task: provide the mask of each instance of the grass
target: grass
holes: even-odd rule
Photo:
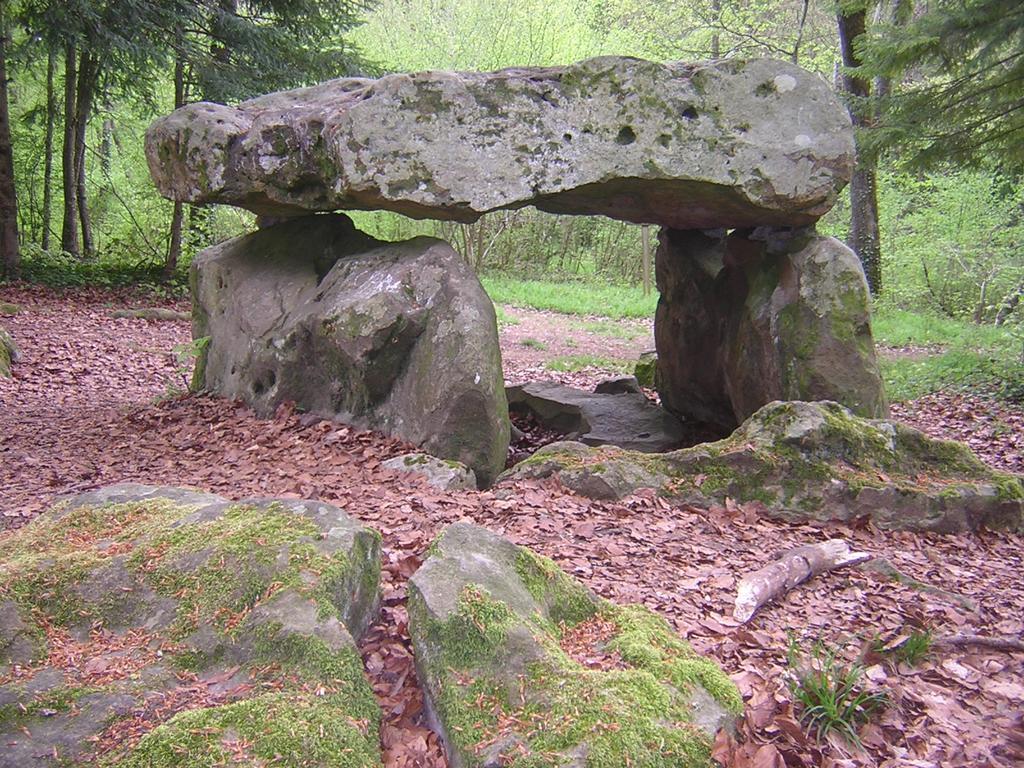
[[[519,341],[521,346],[536,349],[542,351],[547,349],[547,345],[543,342],[530,336]]]
[[[893,401],[910,400],[944,389],[986,390],[1010,400],[1024,399],[1024,366],[1021,359],[1022,343],[1009,328],[981,325],[931,314],[880,307],[873,318],[873,331],[877,343],[895,347],[924,347],[929,349],[921,354],[894,358],[882,356],[880,363],[888,397]]]
[[[619,320],[599,319],[595,320],[572,321],[571,326],[574,330],[580,330],[599,335],[631,341],[646,335],[647,330],[634,323],[623,322]]]
[[[585,354],[576,354],[556,357],[548,361],[544,366],[549,370],[561,372],[578,372],[587,368],[594,368],[613,371],[625,372],[631,369],[632,363],[618,359]]]
[[[565,314],[608,317],[612,319],[653,317],[658,298],[656,294],[644,297],[641,288],[617,285],[598,285],[566,282],[522,280],[500,275],[487,275],[481,278],[485,289],[495,304],[500,304],[560,312]]]
[[[872,713],[883,706],[888,700],[883,693],[866,691],[861,684],[863,670],[858,664],[844,664],[832,650],[819,641],[812,646],[809,659],[804,659],[795,641],[791,639],[788,656],[791,669],[790,688],[796,701],[800,706],[800,717],[806,728],[815,734],[819,741],[824,741],[830,733],[836,733],[854,745],[860,746],[858,729],[869,720]]]
[[[933,632],[928,629],[915,629],[898,644],[888,646],[879,643],[877,651],[889,656],[894,662],[906,664],[912,666],[918,666],[930,656],[933,644]]]

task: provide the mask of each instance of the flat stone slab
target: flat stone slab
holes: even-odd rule
[[[673,415],[651,402],[642,393],[625,391],[612,394],[584,391],[553,382],[533,382],[505,388],[511,412],[531,413],[547,427],[590,446],[611,445],[648,453],[664,452],[677,448],[687,439],[681,422]]]
[[[368,768],[381,765],[378,737],[379,708],[366,678],[356,641],[377,614],[381,537],[327,503],[283,499],[249,499],[238,502],[183,489],[124,484],[95,491],[61,502],[20,530],[0,535],[0,768],[79,765],[99,765],[138,768],[235,764]]]
[[[699,656],[660,617],[642,606],[619,606],[597,597],[550,561],[492,532],[467,522],[450,525],[431,547],[429,557],[409,581],[409,630],[415,649],[418,674],[453,768],[504,766],[655,766],[704,767],[710,765],[710,746],[718,729],[732,729],[743,702],[734,684],[713,661]]]
[[[879,528],[949,533],[981,529],[1024,530],[1024,484],[1021,477],[987,468],[964,444],[932,438],[899,422],[860,418],[836,402],[776,402],[763,406],[726,439],[653,456],[606,446],[594,448],[572,441],[549,444],[502,475],[498,480],[558,477],[568,487],[581,494],[601,499],[620,499],[647,487],[679,502],[705,507],[730,500],[759,506],[766,515],[792,520],[845,521],[870,518]]]
[[[562,67],[509,69],[491,73],[431,72],[333,80],[313,87],[275,93],[236,105],[190,104],[155,122],[147,132],[146,153],[152,177],[164,197],[195,203],[226,203],[275,217],[345,209],[388,210],[412,217],[471,222],[490,211],[533,205],[551,213],[597,215],[682,229],[811,224],[831,207],[851,173],[855,148],[848,113],[824,80],[789,63],[765,59],[663,64],[625,57],[601,57]]]

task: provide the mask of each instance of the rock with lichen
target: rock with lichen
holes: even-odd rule
[[[196,385],[223,395],[244,400],[260,415],[270,415],[282,402],[291,401],[307,411],[401,437],[435,456],[460,462],[472,469],[480,483],[489,484],[505,466],[510,430],[494,307],[470,266],[446,243],[426,236],[395,243],[381,242],[357,230],[343,213],[284,222],[203,250],[192,263],[195,338],[207,340],[196,365]]]
[[[672,500],[704,506],[724,503],[727,499],[755,505],[766,514],[791,520],[848,521],[865,518],[882,528],[942,532],[968,531],[982,528],[1020,530],[1024,524],[1024,486],[1021,477],[989,469],[963,444],[931,438],[915,429],[894,421],[862,419],[835,402],[772,402],[756,412],[726,439],[659,455],[642,454],[608,447],[592,448],[578,444],[551,444],[503,474],[502,479],[542,478],[557,475],[566,486],[582,494],[605,498],[623,498],[642,488],[653,488]]]
[[[430,555],[410,580],[410,632],[416,653],[417,669],[452,767],[515,766],[707,766],[713,737],[720,728],[731,728],[743,705],[736,687],[714,662],[697,655],[659,616],[640,606],[621,607],[598,598],[548,560],[482,528],[464,522],[449,526],[431,547]]]
[[[473,489],[477,487],[474,473],[463,464],[450,460],[444,460],[422,453],[409,453],[382,462],[381,468],[422,478],[431,486],[444,491]]]
[[[599,215],[684,229],[809,224],[827,212],[853,168],[853,137],[847,111],[824,79],[786,62],[764,59],[662,64],[633,58],[607,56],[559,67],[522,67],[493,72],[431,72],[390,74],[378,79],[348,78],[260,97],[234,106],[205,103],[190,104],[155,122],[146,134],[146,153],[151,175],[163,196],[193,203],[228,203],[272,217],[348,209],[387,210],[413,217],[472,222],[487,212],[533,205],[547,212]]]
[[[232,502],[213,495],[171,488],[120,484],[63,501],[20,530],[0,535],[0,744],[0,767],[99,765],[131,768],[209,765],[235,763],[364,768],[380,765],[377,704],[364,674],[356,641],[377,613],[380,538],[331,505],[310,501],[255,499]]]
[[[852,251],[837,240],[818,235],[813,229],[776,229],[764,227],[753,231],[713,232],[662,230],[656,257],[659,298],[655,319],[656,385],[664,407],[684,421],[705,424],[724,436],[765,404],[777,400],[834,400],[867,418],[881,418],[889,415],[870,326],[870,296],[860,261]]]
[[[12,374],[12,365],[16,363],[20,360],[20,350],[8,332],[0,325],[0,377],[9,378]]]

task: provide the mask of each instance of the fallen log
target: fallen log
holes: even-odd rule
[[[739,583],[733,617],[741,623],[747,623],[764,604],[783,595],[797,585],[817,575],[841,567],[864,562],[872,557],[871,553],[851,551],[848,543],[841,539],[832,539],[824,542],[798,547],[784,553],[773,563],[743,578]]]
[[[974,634],[956,634],[933,638],[932,645],[942,647],[952,647],[975,646],[1012,652],[1024,652],[1024,640],[1016,637],[1002,636],[986,636]]]

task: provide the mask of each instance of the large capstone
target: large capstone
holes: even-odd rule
[[[533,206],[553,213],[600,214],[627,221],[655,223],[679,229],[810,224],[827,211],[852,173],[853,141],[848,113],[824,80],[789,63],[767,60],[660,64],[632,58],[602,57],[563,67],[510,69],[489,73],[433,72],[389,75],[378,79],[339,79],[308,88],[271,94],[234,106],[197,102],[157,121],[147,133],[146,152],[151,173],[163,196],[193,203],[228,203],[274,217],[346,209],[390,210],[407,216],[471,222],[488,211]]]
[[[775,400],[835,400],[863,417],[880,418],[888,413],[872,338],[868,287],[859,260],[844,244],[806,229],[759,228],[752,231],[662,231],[656,257],[657,283],[660,294],[655,321],[657,356],[657,385],[664,407],[681,418],[704,423],[725,435],[764,405]]]
[[[709,766],[711,742],[719,728],[731,729],[743,706],[737,688],[713,661],[698,656],[660,617],[641,606],[619,606],[597,597],[550,561],[487,530],[467,523],[458,523],[448,527],[431,548],[429,557],[409,581],[409,626],[420,680],[453,768],[487,768],[504,765],[611,766]],[[589,638],[593,645],[583,664],[571,638]]]
[[[283,401],[293,401],[304,409],[404,438],[433,455],[462,462],[486,485],[503,469],[510,435],[494,307],[468,264],[444,242],[424,237],[397,243],[384,243],[356,230],[346,215],[334,214],[285,222],[204,250],[193,262],[194,334],[203,350],[197,365],[197,385],[248,402],[259,414],[268,415]]]
[[[127,484],[99,489],[62,502],[21,529],[0,538],[0,768],[88,765],[134,768],[204,766],[231,764],[368,768],[381,765],[378,732],[380,710],[366,678],[356,642],[376,616],[379,599],[380,537],[335,506],[314,501],[253,499],[236,502],[189,490]]]

